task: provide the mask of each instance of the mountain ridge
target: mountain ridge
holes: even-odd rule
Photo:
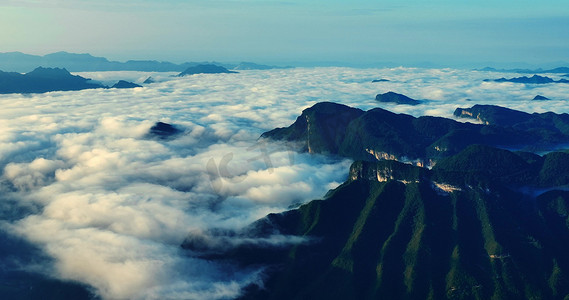
[[[87,53],[80,54],[61,51],[42,56],[26,54],[21,52],[8,52],[0,53],[0,70],[23,73],[28,72],[40,66],[65,68],[72,72],[105,71],[133,71],[156,72],[182,72],[190,67],[205,63],[207,62],[186,62],[179,64],[165,61],[149,60],[129,60],[125,62],[111,61],[103,57],[97,57]],[[217,63],[229,69],[250,70],[263,70],[279,68],[293,68],[291,67],[282,67],[265,65],[248,62],[242,62],[240,63]]]
[[[415,117],[404,114],[397,114],[381,108],[376,108],[364,111],[339,104],[333,104],[322,102],[304,110],[290,127],[277,128],[262,134],[261,138],[298,143],[301,151],[312,153],[333,154],[357,160],[369,160],[392,159],[413,162],[420,165],[433,165],[437,160],[457,153],[472,144],[482,144],[520,150],[552,150],[569,140],[569,115],[552,113],[530,114],[496,106],[484,106],[476,105],[468,109],[458,108],[455,112],[456,117],[466,117],[481,121],[485,124],[465,123],[446,118],[425,116]],[[481,120],[478,110],[485,110]]]
[[[23,93],[43,93],[57,91],[75,91],[87,89],[110,88],[106,86],[95,82],[91,82],[90,79],[82,77],[78,75],[73,75],[64,68],[49,68],[39,67],[25,74],[21,74],[16,72],[6,72],[0,71],[0,94]],[[133,83],[121,80],[111,88],[127,88],[142,87]]]
[[[534,84],[538,84],[561,83],[569,83],[569,80],[564,79],[554,80],[552,78],[545,76],[534,75],[531,77],[524,76],[520,77],[516,77],[507,79],[503,77],[498,79],[486,79],[483,81],[488,82],[510,82],[517,83]]]
[[[494,72],[515,73],[569,73],[569,67],[558,67],[551,69],[519,69],[521,68],[513,69],[498,69],[490,67],[484,67],[486,68],[478,69],[474,69],[477,71],[489,71]]]

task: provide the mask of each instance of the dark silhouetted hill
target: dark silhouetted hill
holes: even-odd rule
[[[230,71],[224,67],[212,64],[200,64],[202,65],[192,66],[188,68],[184,71],[177,75],[180,77],[188,75],[201,74],[209,74],[230,73],[239,73],[234,71]]]
[[[111,88],[125,89],[141,87],[143,86],[134,83],[123,80],[120,80],[120,81],[113,85]]]
[[[155,138],[165,140],[165,139],[169,139],[183,132],[182,131],[182,130],[173,125],[167,123],[161,122],[157,122],[150,128],[148,134],[147,133],[147,138]]]
[[[42,93],[56,91],[72,91],[88,89],[103,88],[108,88],[108,87],[92,81],[89,79],[76,75],[70,74],[66,69],[56,68],[49,68],[39,67],[31,72],[24,74],[13,72],[4,72],[0,71],[0,94],[21,93]],[[122,80],[113,86],[113,88],[133,88],[142,86]]]
[[[395,103],[399,104],[416,105],[421,103],[422,102],[413,99],[401,94],[395,93],[391,91],[383,94],[378,94],[375,99],[380,102]]]
[[[540,95],[536,95],[532,100],[550,100],[550,99],[544,96]]]
[[[90,82],[90,80],[80,76],[72,75],[65,69],[53,68],[44,68],[40,67],[26,74],[22,74],[13,72],[0,72],[0,93],[4,94],[13,93],[41,93],[53,91],[67,91],[100,88],[105,88],[105,86],[95,83]]]

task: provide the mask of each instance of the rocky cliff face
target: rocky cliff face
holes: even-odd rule
[[[429,172],[427,169],[391,160],[386,160],[373,163],[362,161],[358,161],[353,163],[350,168],[349,177],[350,180],[368,180],[380,182],[386,182],[391,180],[395,180],[403,183],[416,182],[427,177]]]
[[[270,139],[301,142],[303,151],[313,153],[324,153],[337,154],[346,133],[346,130],[351,121],[365,113],[361,110],[343,105],[330,102],[322,102],[302,111],[302,113],[291,126],[284,128],[278,128],[262,134],[261,137]]]

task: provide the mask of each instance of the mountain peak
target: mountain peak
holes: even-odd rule
[[[364,113],[362,110],[344,105],[331,102],[320,102],[309,108],[303,110],[301,114],[292,125],[286,128],[277,128],[268,132],[263,133],[261,137],[280,140],[301,142],[303,150],[312,153],[338,153],[339,148],[345,134],[347,127],[350,122]]]
[[[161,122],[156,122],[149,130],[147,137],[160,139],[165,140],[169,139],[181,133],[183,131],[182,130],[175,126],[167,123]]]
[[[73,76],[64,68],[53,68],[39,67],[28,73],[26,73],[26,76],[38,77],[53,78],[63,78]]]
[[[230,71],[224,67],[213,64],[199,64],[201,65],[192,66],[188,68],[184,71],[179,74],[178,76],[180,77],[188,75],[201,74],[209,74],[230,73],[239,73],[234,71]]]
[[[389,91],[389,92],[382,94],[378,94],[375,99],[380,102],[388,102],[400,104],[415,105],[420,104],[421,102],[406,96],[402,94],[394,93],[396,92]]]
[[[540,95],[536,95],[532,100],[550,100],[550,99],[544,96]]]
[[[113,85],[112,88],[123,89],[133,88],[142,87],[142,86],[128,81],[122,80],[120,80],[120,81]]]

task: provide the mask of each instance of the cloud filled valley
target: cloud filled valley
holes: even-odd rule
[[[170,73],[121,72],[76,73],[101,82],[124,78],[140,84],[151,75],[156,82],[143,87],[125,90],[89,90],[21,95],[0,95],[0,148],[1,228],[4,234],[21,238],[37,247],[46,258],[38,261],[23,259],[17,263],[2,263],[5,271],[8,267],[84,284],[104,299],[220,299],[236,297],[244,285],[263,282],[263,267],[241,269],[229,263],[212,262],[186,252],[179,246],[190,232],[206,232],[211,228],[239,229],[272,212],[279,212],[320,197],[346,179],[351,161],[343,159],[295,152],[295,146],[258,140],[262,133],[271,129],[290,125],[304,109],[322,101],[333,101],[366,110],[379,106],[394,112],[417,116],[430,115],[451,118],[456,107],[469,107],[475,104],[494,104],[528,112],[569,112],[569,84],[543,85],[537,86],[515,83],[484,82],[483,79],[502,77],[499,73],[461,70],[397,68],[391,69],[299,68],[267,71],[243,71],[237,74],[196,75],[180,78],[170,77]],[[375,102],[375,95],[390,90],[424,102],[415,106]],[[148,135],[149,129],[158,121],[175,125],[182,133],[169,139],[160,139]],[[283,236],[262,243],[303,242]],[[532,101],[535,95],[543,95],[552,100]],[[381,77],[390,81],[371,83]]]

